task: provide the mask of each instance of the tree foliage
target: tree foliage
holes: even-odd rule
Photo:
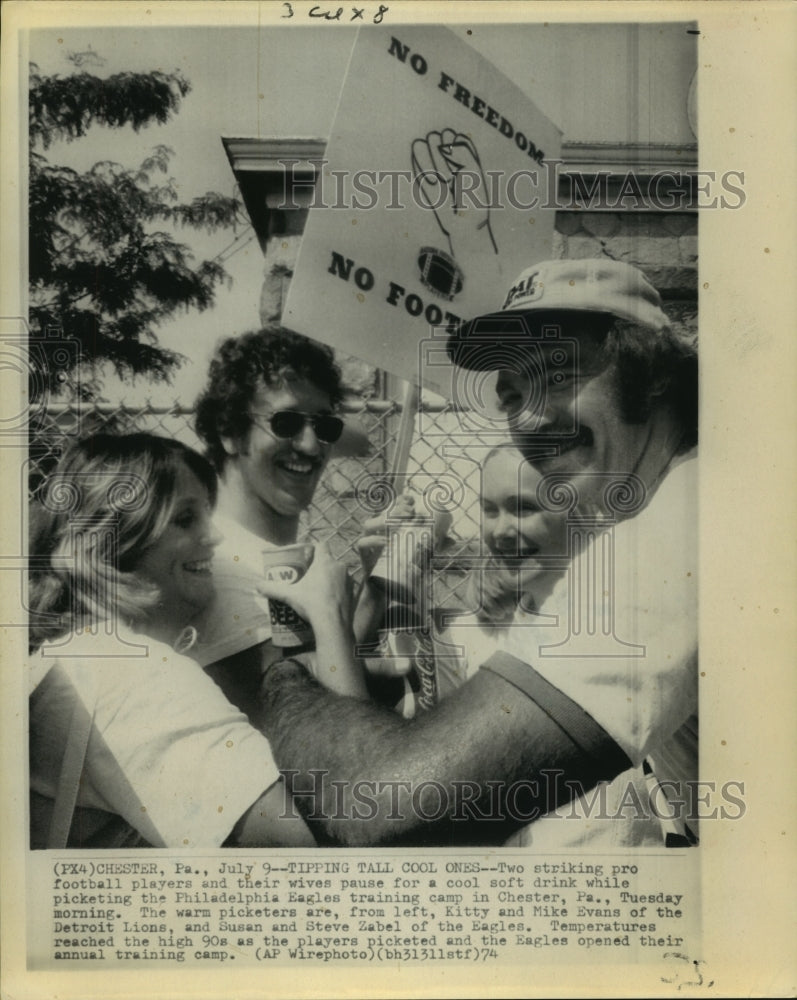
[[[169,173],[173,150],[160,144],[134,169],[106,159],[83,172],[49,162],[43,153],[54,142],[80,140],[92,126],[140,128],[169,120],[191,88],[180,72],[120,73],[102,79],[89,72],[76,60],[78,71],[68,76],[43,76],[31,65],[29,96],[29,263],[31,331],[45,350],[31,351],[31,393],[34,399],[44,392],[79,391],[88,396],[98,391],[97,375],[103,362],[110,362],[121,377],[143,374],[155,380],[167,380],[182,358],[158,344],[156,328],[181,309],[205,309],[213,303],[216,286],[227,278],[223,265],[217,260],[196,262],[190,248],[175,236],[181,227],[210,232],[235,225],[241,218],[239,200],[210,191],[184,204]],[[76,345],[54,357],[47,349],[47,332],[57,330]]]

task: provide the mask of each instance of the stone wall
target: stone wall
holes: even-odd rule
[[[605,212],[559,211],[556,218],[552,257],[566,259],[580,259],[607,256],[639,267],[662,295],[665,311],[674,323],[693,333],[697,333],[698,257],[697,212]]]

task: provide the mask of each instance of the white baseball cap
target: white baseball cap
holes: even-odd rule
[[[534,318],[533,313],[550,313],[595,314],[622,319],[659,332],[670,326],[669,321],[662,308],[660,295],[639,269],[628,264],[607,258],[542,261],[524,270],[507,290],[501,310],[474,318],[452,335],[447,348],[453,361],[463,367],[482,367],[484,352],[471,352],[467,348],[495,337],[517,334],[519,338],[538,336],[539,324],[523,322],[523,317]]]

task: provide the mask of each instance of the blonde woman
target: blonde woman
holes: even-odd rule
[[[313,838],[292,807],[265,738],[232,705],[188,653],[196,634],[190,624],[213,597],[212,557],[219,538],[211,520],[216,497],[216,475],[206,459],[178,442],[143,433],[123,436],[97,435],[79,443],[66,454],[46,483],[33,516],[29,594],[31,655],[30,738],[31,836],[32,847],[313,846]],[[320,558],[308,588],[315,597],[302,609],[312,617],[319,603],[341,603],[343,570]]]

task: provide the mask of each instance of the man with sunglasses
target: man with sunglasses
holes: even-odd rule
[[[219,346],[210,366],[208,384],[196,405],[196,428],[220,477],[219,512],[221,519],[277,546],[296,542],[300,514],[310,503],[329,455],[330,445],[340,437],[344,422],[334,413],[342,398],[341,376],[329,350],[305,338],[273,328],[226,339]]]
[[[209,613],[197,625],[200,638],[192,652],[238,706],[247,709],[259,677],[264,645],[272,636],[264,600],[257,595],[256,582],[263,577],[262,550],[296,543],[301,513],[309,506],[334,444],[340,438],[344,423],[335,412],[342,398],[341,375],[329,348],[275,326],[221,341],[210,364],[208,382],[196,405],[196,431],[220,477],[216,523],[224,539],[217,550],[213,568],[217,597]]]

